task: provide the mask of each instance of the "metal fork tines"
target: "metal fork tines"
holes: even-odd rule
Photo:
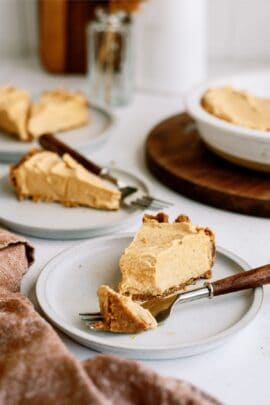
[[[93,322],[102,320],[103,318],[100,312],[95,312],[93,313],[79,313],[79,315],[82,321],[89,322]]]
[[[146,209],[157,210],[168,208],[172,206],[173,206],[173,204],[169,202],[159,199],[146,195],[142,194],[138,192],[133,195],[132,194],[124,199],[125,200],[122,200],[124,206],[129,207],[138,207],[142,209]]]
[[[121,193],[121,199],[123,206],[128,208],[135,207],[142,209],[147,208],[153,210],[158,210],[166,208],[173,206],[173,203],[163,200],[154,197],[147,194],[141,190],[136,187],[127,184],[122,180],[111,175],[111,174],[108,168],[103,168],[100,174],[101,177],[109,181],[115,185]]]
[[[82,317],[87,317],[85,318],[89,317],[91,318],[94,317],[102,317],[101,313],[99,312],[89,312],[85,313],[79,313],[79,316]]]

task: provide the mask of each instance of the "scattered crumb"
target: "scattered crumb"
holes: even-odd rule
[[[135,340],[137,336],[135,335],[133,335],[129,337],[133,340]]]
[[[174,336],[175,334],[175,332],[171,331],[166,332],[166,335],[169,336]]]

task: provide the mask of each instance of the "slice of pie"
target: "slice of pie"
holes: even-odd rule
[[[61,89],[56,89],[58,90],[47,91],[42,94],[40,100],[32,105],[30,116],[28,124],[28,130],[35,139],[45,133],[64,131],[70,129],[87,125],[89,121],[89,102],[83,94],[79,92],[74,92]]]
[[[0,88],[0,128],[4,131],[8,133],[13,135],[22,141],[27,141],[32,140],[30,136],[27,129],[27,122],[30,110],[31,103],[29,94],[25,91],[11,86],[4,86]]]
[[[200,278],[210,278],[215,255],[214,234],[207,228],[202,228],[190,223],[188,217],[182,215],[177,218],[174,223],[168,223],[168,218],[164,213],[160,213],[156,216],[144,215],[143,224],[130,245],[125,251],[120,259],[120,268],[122,275],[122,279],[119,285],[119,293],[130,296],[135,300],[141,300],[150,299],[156,296],[165,296],[184,288],[189,284]]]
[[[42,150],[33,150],[22,158],[20,162],[11,168],[10,173],[10,178],[19,199],[24,199],[29,198],[35,201],[52,201],[59,202],[66,206],[83,206],[103,209],[114,210],[119,209],[121,193],[111,187],[97,176],[91,173],[70,156],[66,154],[62,157],[53,152]]]
[[[101,313],[103,317],[103,321],[96,322],[95,327],[100,330],[105,330],[113,332],[126,333],[135,333],[145,331],[156,327],[157,323],[155,319],[147,309],[145,309],[138,304],[132,301],[130,297],[123,296],[116,292],[106,285],[101,285],[98,290],[98,295]]]

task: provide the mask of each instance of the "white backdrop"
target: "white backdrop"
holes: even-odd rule
[[[235,61],[270,62],[270,0],[208,0],[208,49],[211,60],[233,59]],[[38,44],[37,34],[38,30],[37,21],[37,0],[0,0],[0,57],[18,55],[28,55],[37,50]],[[155,0],[148,0],[154,4]],[[168,0],[161,0],[165,2]]]
[[[211,59],[232,59],[235,61],[246,61],[262,63],[265,62],[270,62],[270,0],[208,0],[208,7],[209,29],[208,33],[209,43],[209,48]]]
[[[0,57],[17,56],[28,56],[32,53],[37,51],[38,45],[38,33],[37,10],[37,0],[0,0]]]

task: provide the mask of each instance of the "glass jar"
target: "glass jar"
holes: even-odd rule
[[[103,9],[98,9],[96,13],[97,20],[89,24],[88,31],[88,65],[89,93],[90,99],[100,104],[104,104],[114,106],[127,104],[131,100],[134,90],[133,52],[132,29],[132,25],[130,20],[125,12],[118,12],[111,14],[106,13]]]

